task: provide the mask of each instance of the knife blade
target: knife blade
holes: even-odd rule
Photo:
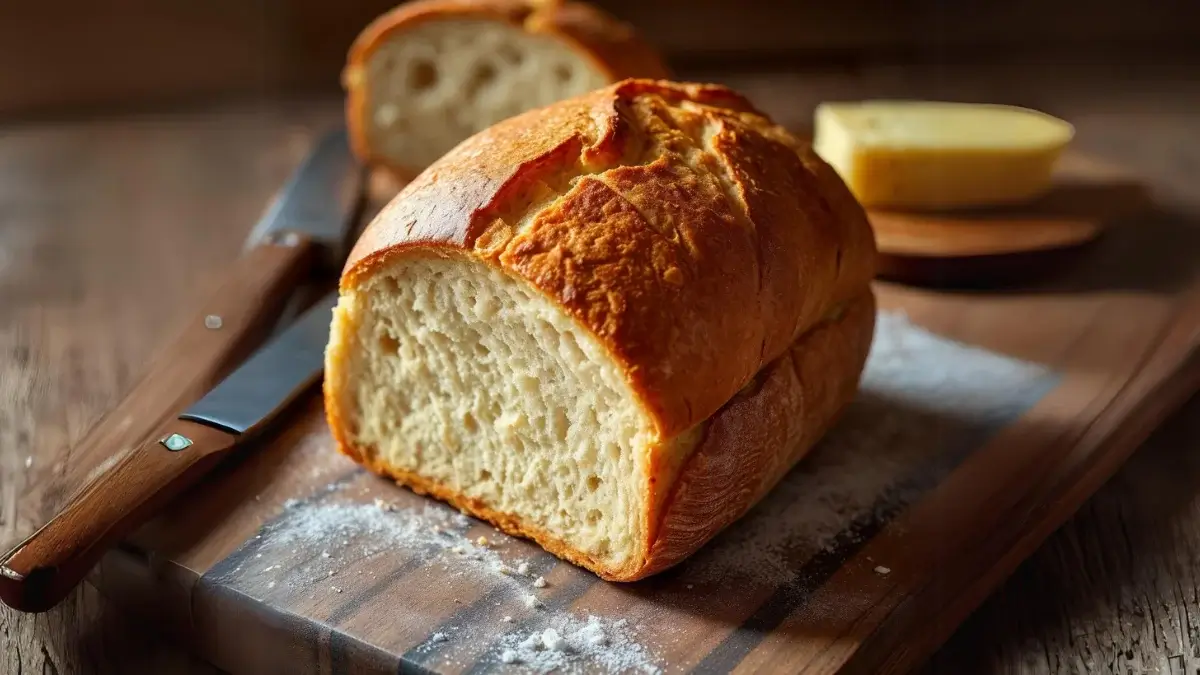
[[[321,284],[317,272],[334,273],[344,258],[364,201],[365,170],[352,156],[345,130],[340,128],[323,135],[248,236],[243,254],[234,262],[217,288],[199,307],[172,342],[160,352],[125,398],[96,423],[73,451],[73,464],[90,468],[86,474],[70,474],[58,485],[81,486],[43,527],[0,559],[0,600],[18,609],[40,611],[56,604],[62,596],[26,604],[24,594],[8,592],[22,572],[8,564],[21,549],[28,552],[20,558],[30,569],[47,567],[30,558],[33,540],[70,512],[80,519],[86,515],[73,507],[94,492],[128,492],[130,462],[144,442],[162,437],[156,431],[216,385],[227,372],[270,334],[289,324],[294,315],[312,302],[312,288]],[[84,569],[64,588],[66,593],[98,558],[99,552],[88,563],[71,563]],[[138,481],[138,490],[153,491],[156,486]],[[63,558],[44,547],[39,550],[56,561]]]
[[[268,429],[272,423],[321,378],[332,313],[338,296],[334,290],[317,302],[160,432],[125,455],[109,474],[113,482],[92,485],[64,510],[0,561],[0,598],[9,606],[22,611],[43,611],[55,605],[77,584],[105,550],[145,522],[160,507],[192,485],[233,450]]]

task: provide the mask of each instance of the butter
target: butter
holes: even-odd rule
[[[816,108],[813,149],[840,174],[864,207],[938,209],[985,206],[1027,201],[1042,194],[1051,186],[1051,176],[1058,157],[1075,134],[1071,124],[1041,112],[1012,106],[923,101],[865,101],[849,103],[823,103]]]

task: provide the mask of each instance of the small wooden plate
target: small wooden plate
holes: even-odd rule
[[[1065,253],[1097,239],[1107,226],[1144,208],[1149,202],[1144,188],[1136,182],[1088,181],[1084,182],[1060,182],[1048,194],[1033,202],[1009,207],[945,212],[905,212],[876,209],[868,211],[880,256],[880,277],[913,283],[952,283],[968,280],[973,283],[1004,277],[1009,270],[1028,275],[1038,272],[1040,262],[1052,267],[1068,258]]]
[[[963,257],[1022,253],[1076,246],[1092,240],[1100,234],[1103,224],[1097,219],[1044,216],[1038,215],[985,218],[967,216],[872,211],[868,213],[880,254],[913,257]]]

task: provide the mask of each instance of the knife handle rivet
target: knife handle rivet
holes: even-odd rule
[[[223,324],[223,319],[218,315],[207,315],[204,320],[204,324],[206,328],[214,330],[220,329]]]
[[[294,247],[300,244],[301,238],[296,232],[273,232],[268,238],[269,243],[280,246],[290,247]]]
[[[177,433],[173,433],[160,440],[160,444],[168,450],[172,452],[178,452],[184,450],[192,445],[193,441],[185,436]]]

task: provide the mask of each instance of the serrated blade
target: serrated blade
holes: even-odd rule
[[[247,236],[245,247],[250,248],[262,242],[293,234],[310,238],[316,243],[320,252],[320,264],[327,268],[335,268],[343,262],[348,251],[349,241],[364,194],[363,187],[365,170],[352,155],[346,130],[340,127],[323,135],[308,154],[303,164],[295,170],[277,198]]]

